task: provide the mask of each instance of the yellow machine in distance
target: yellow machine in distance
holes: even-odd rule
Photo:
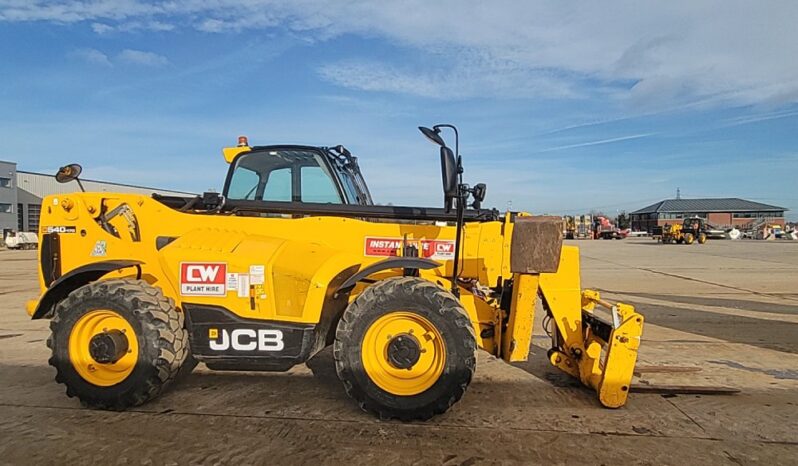
[[[655,231],[654,237],[665,244],[692,244],[697,241],[700,244],[705,244],[708,238],[706,231],[707,227],[703,218],[697,217],[690,217],[684,219],[682,223],[664,225],[659,232]]]
[[[51,318],[50,362],[57,370],[56,380],[89,407],[120,410],[147,402],[200,361],[213,370],[288,370],[332,344],[336,370],[348,394],[365,410],[385,418],[426,419],[445,411],[463,395],[475,371],[475,350],[481,349],[508,362],[526,360],[529,354],[536,301],[550,317],[550,362],[597,391],[602,405],[617,408],[627,401],[644,319],[630,305],[604,302],[596,292],[581,290],[578,248],[562,245],[561,219],[482,209],[486,186],[463,184],[461,159],[442,139],[439,126],[420,130],[440,147],[445,209],[375,206],[355,159],[344,147],[278,146],[250,147],[245,138],[222,152],[230,167],[223,191],[190,198],[109,193],[78,193],[46,197],[42,205],[39,279],[42,295],[27,305],[33,319]],[[59,181],[76,180],[81,168],[73,164],[59,171]]]

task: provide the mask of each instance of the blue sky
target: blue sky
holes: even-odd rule
[[[790,208],[789,218],[798,219],[798,54],[798,5],[794,2],[584,2],[387,2],[303,0],[189,0],[154,3],[135,0],[65,1],[0,0],[0,159],[17,160],[20,169],[49,172],[68,161],[84,164],[85,177],[193,191],[220,189],[226,168],[218,150],[245,133],[252,143],[344,144],[358,156],[375,198],[380,203],[438,205],[441,199],[436,150],[417,133],[416,126],[447,122],[459,125],[467,181],[488,183],[487,205],[547,213],[632,210],[674,195],[678,186],[683,197],[741,197]]]

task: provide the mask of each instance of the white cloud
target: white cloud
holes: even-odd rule
[[[122,32],[146,31],[161,32],[173,31],[175,28],[174,24],[156,20],[150,20],[148,21],[129,21],[120,23],[117,29]]]
[[[141,28],[152,31],[162,32],[171,31],[175,29],[175,25],[159,21],[150,21],[142,24]]]
[[[113,26],[103,23],[92,23],[91,27],[94,32],[101,35],[116,31],[121,32],[148,31],[161,32],[173,31],[176,27],[172,24],[160,21],[152,20],[154,21],[136,21],[122,22],[115,26]]]
[[[156,4],[141,0],[101,0],[86,2],[59,0],[0,0],[0,21],[92,22],[118,28],[127,23],[158,24],[220,33],[281,27],[310,40],[323,40],[345,34],[386,39],[410,51],[406,56],[419,58],[406,69],[396,69],[387,58],[382,62],[351,62],[363,57],[350,57],[337,67],[367,73],[367,77],[347,76],[335,71],[335,63],[321,67],[322,77],[351,88],[429,95],[454,87],[466,90],[447,91],[450,98],[484,92],[487,96],[504,95],[518,87],[521,96],[581,95],[574,90],[606,86],[614,89],[614,95],[636,106],[712,105],[779,104],[798,101],[798,34],[798,2],[772,0],[763,2],[705,0],[647,3],[624,0],[565,2],[551,0],[538,2],[455,0],[433,2],[414,0],[407,2],[360,0],[345,2],[330,0],[179,0]],[[467,64],[457,63],[464,56]]]
[[[547,152],[563,150],[575,148],[586,147],[598,145],[610,144],[649,137],[657,133],[642,133],[640,134],[635,134],[617,137],[571,144],[547,148],[539,151],[540,152]]]
[[[110,67],[120,63],[143,66],[156,67],[164,66],[169,64],[169,60],[165,57],[156,53],[137,50],[127,49],[123,50],[113,57],[113,62],[108,54],[96,49],[90,48],[80,48],[72,51],[67,54],[68,58],[79,60],[94,65],[98,65]]]
[[[561,80],[549,73],[527,68],[517,64],[489,60],[477,57],[468,57],[464,56],[444,67],[431,70],[416,66],[399,67],[376,61],[344,61],[322,65],[318,71],[324,79],[347,88],[409,94],[432,98],[455,99],[490,97],[512,98],[541,96],[556,97],[577,97],[580,93],[573,84],[565,80]]]
[[[194,23],[194,28],[202,32],[217,33],[228,33],[239,32],[245,30],[261,29],[279,26],[281,18],[274,16],[267,11],[256,11],[244,10],[240,15],[236,9],[221,15],[216,15],[212,17],[203,19]]]
[[[113,31],[115,28],[106,24],[102,23],[92,23],[91,26],[92,30],[96,33],[101,35]]]
[[[96,49],[88,48],[83,48],[81,49],[76,49],[69,53],[69,57],[80,60],[93,65],[98,65],[110,67],[113,65],[106,54]]]
[[[158,67],[167,65],[169,62],[167,58],[161,55],[151,52],[142,51],[129,49],[125,49],[116,56],[118,60],[125,63],[137,65]]]
[[[221,20],[213,18],[208,18],[196,25],[197,29],[204,32],[215,33],[219,33],[224,32],[225,28],[225,22]]]
[[[798,117],[798,111],[792,110],[781,110],[783,111],[767,112],[769,113],[749,115],[728,119],[722,124],[719,126],[723,127],[727,127],[744,125],[778,119]]]

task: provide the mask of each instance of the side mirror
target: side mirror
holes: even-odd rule
[[[481,209],[481,203],[483,202],[486,195],[486,191],[487,189],[486,184],[482,183],[477,183],[472,189],[472,194],[474,198],[474,202],[472,203],[472,207],[476,209]]]
[[[427,139],[436,144],[444,148],[446,145],[444,141],[441,137],[439,131],[436,129],[432,129],[425,127],[417,127]]]
[[[74,180],[78,178],[82,171],[81,165],[77,164],[71,164],[62,167],[59,169],[55,176],[56,181],[60,183],[67,183]]]
[[[77,164],[71,164],[62,167],[59,169],[55,176],[56,181],[60,183],[67,183],[73,180],[77,182],[79,187],[82,192],[86,192],[78,176],[82,173],[82,169],[81,165]]]
[[[442,181],[444,196],[445,208],[448,213],[451,210],[454,199],[458,197],[458,184],[457,175],[458,169],[454,154],[451,149],[443,145],[440,150]]]

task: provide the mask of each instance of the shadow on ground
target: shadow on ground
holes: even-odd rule
[[[652,324],[690,333],[723,340],[733,343],[741,343],[778,351],[798,354],[798,324],[776,320],[762,319],[697,310],[686,307],[675,307],[650,304],[637,306],[639,312],[644,315],[647,324]]]

